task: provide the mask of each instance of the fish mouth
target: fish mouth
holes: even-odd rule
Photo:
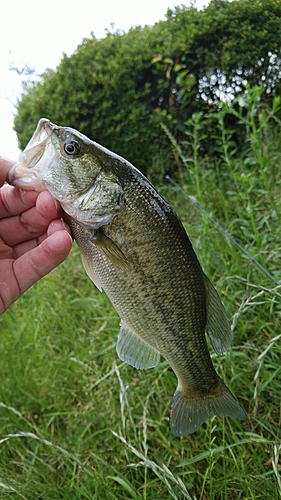
[[[42,118],[39,122],[35,131],[32,137],[24,150],[20,155],[16,163],[11,168],[7,177],[7,182],[12,185],[19,188],[40,191],[46,189],[44,183],[40,177],[40,173],[46,165],[46,155],[49,161],[53,158],[55,150],[54,150],[51,139],[52,133],[55,127],[48,119]],[[42,160],[44,156],[44,162]]]

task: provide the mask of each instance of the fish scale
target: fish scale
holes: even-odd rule
[[[172,208],[141,173],[126,160],[111,152],[71,128],[56,126],[46,119],[42,119],[26,149],[9,173],[9,183],[27,189],[48,189],[53,196],[59,200],[65,212],[65,219],[71,227],[75,239],[81,251],[82,261],[86,271],[95,284],[107,294],[121,319],[121,324],[116,347],[119,358],[137,368],[143,369],[157,366],[161,355],[167,360],[177,377],[178,385],[173,399],[169,425],[174,435],[179,436],[192,433],[206,420],[216,415],[245,418],[244,411],[214,369],[209,353],[206,338],[207,333],[216,352],[221,355],[230,345],[232,334],[223,306],[217,293],[203,271],[183,226]]]

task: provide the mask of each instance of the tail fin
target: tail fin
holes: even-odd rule
[[[214,416],[230,416],[242,420],[246,418],[246,414],[236,399],[221,380],[221,391],[219,394],[209,395],[199,398],[188,398],[182,395],[179,389],[176,390],[173,400],[170,418],[170,426],[172,433],[176,436],[180,436],[194,433],[202,423]]]

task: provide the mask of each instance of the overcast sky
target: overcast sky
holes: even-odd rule
[[[190,5],[189,0],[99,0],[49,0],[45,1],[23,0],[9,0],[1,4],[0,58],[0,154],[9,158],[17,159],[19,152],[16,135],[13,129],[13,115],[15,111],[14,105],[21,88],[21,78],[15,72],[8,69],[14,65],[20,69],[26,64],[35,69],[38,74],[42,73],[46,67],[54,68],[59,64],[63,53],[71,55],[83,38],[89,37],[92,31],[97,38],[103,38],[114,23],[114,29],[127,30],[132,26],[147,24],[151,25],[164,18],[168,8],[179,4]],[[208,4],[208,0],[197,0],[195,3],[198,8]]]

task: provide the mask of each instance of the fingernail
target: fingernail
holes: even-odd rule
[[[73,241],[73,239],[70,233],[68,233],[70,232],[66,230],[62,231],[65,232],[68,236],[70,239],[72,243]]]
[[[59,212],[61,210],[61,206],[58,200],[54,198],[55,207],[57,212]]]
[[[61,221],[63,226],[65,230],[69,233],[70,233],[70,229],[67,223],[62,220]]]

